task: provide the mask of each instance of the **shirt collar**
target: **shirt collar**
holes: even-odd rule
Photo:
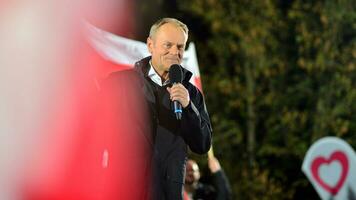
[[[168,79],[162,84],[162,80],[161,78],[155,70],[152,64],[151,59],[149,62],[150,68],[148,72],[148,76],[152,81],[160,86],[164,86],[170,83]]]

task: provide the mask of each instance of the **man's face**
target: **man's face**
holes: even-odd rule
[[[148,37],[147,42],[148,48],[152,56],[152,63],[156,70],[160,72],[168,72],[171,65],[176,64],[181,64],[186,43],[188,37],[181,28],[175,25],[176,24],[166,23],[159,28],[153,38]]]
[[[192,160],[188,160],[186,167],[186,171],[185,182],[186,184],[191,185],[198,182],[200,178],[200,173],[199,168],[196,162]]]

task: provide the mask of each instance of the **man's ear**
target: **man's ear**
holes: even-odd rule
[[[146,44],[147,44],[148,51],[152,54],[153,45],[155,45],[153,43],[155,42],[150,38],[152,37],[148,37],[147,40]]]

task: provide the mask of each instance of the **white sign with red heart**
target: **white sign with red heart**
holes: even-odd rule
[[[356,199],[356,154],[350,145],[344,141],[336,137],[326,137],[321,139],[320,139],[311,146],[306,155],[302,166],[302,170],[306,175],[318,193],[321,199],[325,200],[334,199],[332,200]]]

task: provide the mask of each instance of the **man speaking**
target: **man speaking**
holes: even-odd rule
[[[183,189],[188,146],[194,153],[203,154],[207,152],[211,145],[211,125],[203,97],[199,90],[189,82],[192,73],[180,66],[188,37],[188,29],[186,25],[176,19],[170,18],[162,18],[152,25],[147,42],[147,46],[151,56],[145,58],[135,63],[135,67],[134,72],[137,77],[135,82],[139,82],[137,89],[142,93],[148,108],[149,127],[150,126],[148,135],[152,138],[152,189],[151,194],[153,200],[178,200],[183,199]],[[123,72],[115,72],[110,78],[121,77]],[[172,77],[178,80],[171,81]],[[174,70],[169,69],[173,66]]]

